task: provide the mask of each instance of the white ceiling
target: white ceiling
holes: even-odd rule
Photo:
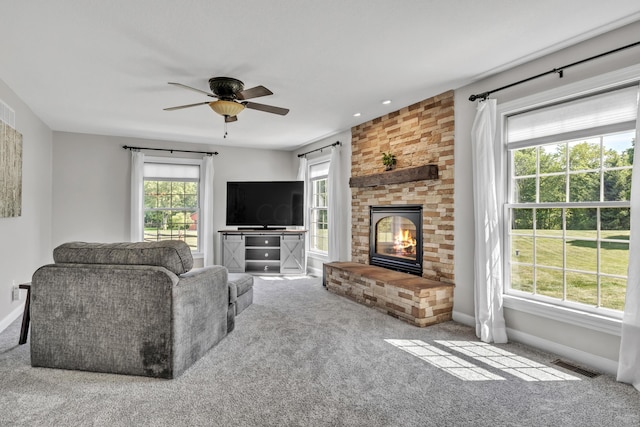
[[[547,0],[525,1],[503,0],[297,0],[189,1],[153,0],[25,0],[0,2],[0,77],[52,130],[224,145],[290,150],[450,89],[454,89],[501,70],[640,19],[639,0]],[[275,94],[255,101],[291,109],[286,117],[250,110],[240,112],[238,121],[228,125],[229,137],[223,140],[224,120],[205,105],[167,113],[162,108],[211,100],[204,95],[167,84],[170,80],[207,90],[210,76],[231,76],[244,81],[246,88],[263,84]],[[380,102],[391,98],[389,106]]]

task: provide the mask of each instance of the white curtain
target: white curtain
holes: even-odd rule
[[[308,165],[307,157],[303,156],[299,158],[299,166],[297,176],[297,180],[304,182],[304,192],[305,198],[303,214],[303,224],[302,228],[308,226],[308,212],[307,201],[309,196],[308,193],[308,185],[307,181]]]
[[[640,263],[634,261],[640,257],[640,150],[634,150],[630,204],[631,208],[630,221],[630,238],[628,275],[625,304],[622,325],[622,332],[617,375],[617,381],[631,384],[640,391]],[[640,138],[640,105],[637,100],[638,109],[636,123],[636,146]]]
[[[143,190],[144,172],[144,154],[138,151],[131,151],[131,201],[130,224],[130,241],[137,242],[143,241],[144,223],[144,194]]]
[[[472,129],[472,151],[475,231],[475,261],[474,276],[476,335],[485,342],[507,343],[506,328],[503,315],[502,298],[503,289],[499,215],[497,199],[497,189],[495,163],[496,107],[496,100],[491,99],[478,103],[477,112]]]
[[[343,253],[341,242],[344,235],[344,227],[345,219],[340,214],[343,196],[342,191],[341,166],[340,145],[334,145],[331,150],[330,162],[328,174],[328,188],[327,192],[328,200],[328,222],[329,226],[328,243],[328,255],[329,261],[341,261]]]
[[[200,173],[200,215],[199,219],[200,223],[201,243],[204,260],[204,267],[214,265],[214,242],[213,219],[213,181],[214,175],[213,156],[207,155],[203,157]]]
[[[297,180],[306,181],[308,163],[307,158],[304,156],[299,158],[299,166],[297,176]]]

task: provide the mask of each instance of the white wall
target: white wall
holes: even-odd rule
[[[285,180],[296,179],[292,168],[290,152],[270,150],[247,149],[129,138],[58,132],[53,133],[53,247],[68,241],[118,242],[130,240],[130,152],[121,148],[125,145],[132,146],[220,152],[214,159],[214,231],[225,229],[226,182],[232,180]],[[217,233],[215,234],[215,263],[221,263]],[[146,151],[145,154],[156,156],[172,156],[167,152]],[[174,156],[196,158],[203,156],[176,152]]]
[[[292,164],[297,175],[299,161],[298,154],[308,152],[334,143],[337,141],[341,142],[341,171],[343,195],[340,205],[344,207],[339,213],[342,223],[344,232],[339,244],[344,257],[339,261],[351,261],[351,191],[349,185],[349,180],[351,176],[351,129],[345,131],[304,146],[294,151],[291,158]],[[322,275],[323,263],[329,261],[324,257],[319,257],[308,253],[308,238],[307,240],[307,269],[311,274]],[[307,156],[309,162],[320,156],[326,156],[330,155],[330,149],[326,149],[321,152],[316,152],[312,153]]]
[[[0,79],[0,99],[15,110],[16,118],[15,128],[23,137],[22,192],[22,216],[13,218],[0,218],[0,305],[0,332],[16,318],[20,316],[26,292],[22,291],[22,301],[12,302],[11,296],[12,282],[17,284],[29,282],[34,271],[40,266],[51,261],[51,203],[52,193],[51,176],[52,132],[4,82]]]
[[[455,93],[455,248],[455,281],[454,318],[474,320],[473,278],[473,253],[474,243],[471,144],[470,133],[477,103],[468,101],[469,95],[480,93],[500,87],[637,41],[640,33],[640,22],[638,22],[539,59],[459,89]],[[566,356],[610,371],[618,359],[619,337],[614,333],[603,333],[506,308],[505,315],[511,338],[522,340],[562,353]],[[640,56],[640,48],[636,47],[565,70],[563,79],[554,74],[493,94],[499,104],[638,63]],[[491,49],[486,47],[487,55],[491,55]]]

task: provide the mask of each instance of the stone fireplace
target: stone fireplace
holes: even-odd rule
[[[370,210],[372,206],[422,206],[422,219],[421,271],[413,273],[426,278],[447,283],[454,283],[454,244],[453,240],[454,216],[454,91],[449,91],[352,128],[351,190],[352,194],[352,262],[370,264],[370,244],[372,236],[370,228]],[[382,152],[395,154],[397,161],[396,170],[386,171],[381,160]]]
[[[449,91],[352,128],[351,188],[352,200],[352,262],[337,262],[324,264],[324,281],[329,291],[344,296],[420,327],[450,320],[453,304],[454,275],[453,271],[454,185],[454,92]],[[386,171],[382,162],[382,153],[393,153],[397,158],[396,170]]]
[[[422,225],[422,205],[388,205],[386,206],[370,206],[370,217],[369,264],[421,276],[422,272],[422,242],[423,238]]]

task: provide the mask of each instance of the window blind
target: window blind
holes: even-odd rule
[[[329,175],[328,174],[330,162],[321,162],[323,163],[319,163],[311,165],[309,171],[309,178],[312,179],[319,177],[325,176]]]
[[[633,129],[637,115],[638,101],[638,86],[632,86],[574,100],[514,115],[507,118],[507,141],[509,145],[515,144],[519,147],[584,137],[598,133],[608,133]]]
[[[192,164],[180,164],[158,163],[144,163],[144,179],[170,180],[172,179],[189,180],[197,181],[199,178],[199,166]]]

